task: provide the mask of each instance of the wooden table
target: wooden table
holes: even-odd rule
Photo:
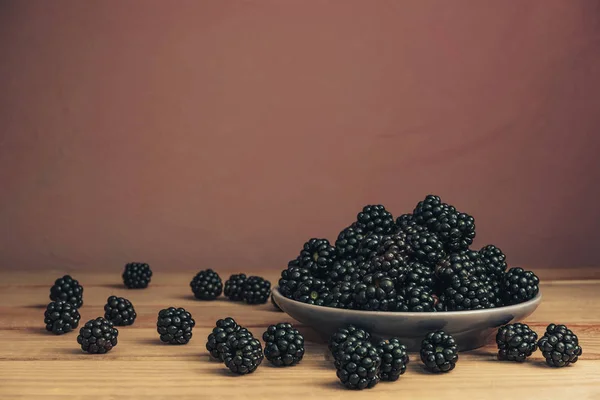
[[[194,272],[170,273],[156,271],[150,287],[145,290],[127,290],[122,285],[119,270],[109,273],[71,273],[84,287],[84,305],[81,309],[82,323],[103,314],[103,306],[108,296],[113,294],[130,298],[139,316],[133,326],[119,328],[119,345],[106,355],[90,355],[82,353],[76,341],[77,332],[56,336],[44,331],[43,316],[50,285],[63,272],[0,272],[0,398],[112,398],[195,399],[216,398],[229,399],[354,398],[372,396],[377,398],[460,399],[508,398],[525,399],[600,399],[600,278],[595,269],[574,269],[558,271],[541,270],[543,303],[526,322],[541,334],[549,322],[566,324],[578,334],[584,354],[575,365],[560,370],[546,367],[537,351],[530,361],[523,364],[496,361],[494,345],[461,354],[457,368],[448,375],[433,375],[424,371],[416,354],[412,354],[407,372],[395,383],[380,383],[373,389],[361,392],[346,390],[338,382],[326,346],[310,328],[298,324],[307,339],[305,359],[297,366],[289,368],[274,368],[265,360],[255,373],[245,376],[232,376],[221,363],[210,361],[205,346],[206,338],[218,318],[231,316],[260,337],[268,324],[294,320],[274,310],[271,305],[252,306],[225,301],[201,302],[193,299],[188,285]],[[155,327],[157,312],[166,306],[182,306],[192,313],[196,321],[193,339],[187,346],[161,345]],[[276,281],[277,273],[265,271],[264,276]],[[580,280],[565,280],[574,276]],[[230,271],[221,271],[223,277]]]

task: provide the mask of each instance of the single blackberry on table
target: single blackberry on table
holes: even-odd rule
[[[292,298],[298,287],[303,281],[312,277],[311,273],[308,269],[299,267],[291,267],[281,272],[281,276],[278,283],[280,292],[284,296],[288,298]]]
[[[330,338],[328,342],[328,347],[331,352],[335,360],[339,351],[344,343],[349,340],[355,340],[368,341],[372,336],[365,330],[357,327],[353,325],[349,325],[338,329]]]
[[[402,344],[398,338],[392,338],[387,340],[383,340],[378,343],[376,347],[381,358],[380,377],[382,381],[396,381],[401,375],[405,373],[409,359],[406,346]]]
[[[331,268],[337,257],[337,253],[336,248],[331,245],[327,239],[312,238],[307,242],[304,245],[299,257],[299,266],[310,270],[313,275],[319,277],[325,277],[327,273]]]
[[[479,254],[487,272],[497,278],[502,278],[507,269],[506,256],[500,249],[493,245],[488,245],[479,250]]]
[[[360,243],[364,239],[364,235],[362,229],[360,228],[355,223],[340,232],[335,243],[335,248],[337,249],[337,253],[340,259],[352,259],[356,257]]]
[[[385,237],[384,235],[373,233],[369,233],[371,234],[366,235],[360,244],[357,253],[357,259],[366,261],[370,259],[377,254],[377,251],[382,241]]]
[[[325,305],[330,293],[330,291],[325,281],[317,278],[308,278],[301,283],[293,295],[293,299],[307,304],[318,305]]]
[[[544,334],[538,341],[538,346],[544,357],[548,365],[554,367],[564,367],[577,362],[578,357],[582,355],[582,349],[579,345],[578,336],[564,325],[549,324]]]
[[[302,360],[305,351],[304,346],[304,338],[297,329],[296,329],[289,323],[277,323],[279,324],[269,326],[263,334],[263,341],[265,342],[264,353],[265,358],[276,366],[291,366],[297,364]]]
[[[407,235],[408,244],[412,250],[412,254],[414,258],[428,265],[435,265],[445,256],[444,245],[435,234],[425,231],[421,232],[415,232]]]
[[[223,287],[221,278],[216,272],[211,269],[207,269],[201,271],[196,274],[190,283],[190,286],[196,298],[202,300],[214,300],[222,293]]]
[[[532,271],[526,271],[519,267],[515,267],[510,269],[505,275],[501,285],[502,285],[501,290],[503,294],[503,301],[508,305],[522,303],[535,297],[539,292],[539,279]]]
[[[67,301],[77,308],[80,308],[83,304],[83,288],[78,281],[74,279],[69,275],[66,275],[61,278],[57,279],[52,287],[51,287],[49,296],[52,301]]]
[[[65,301],[53,301],[48,304],[44,316],[44,322],[46,325],[46,330],[58,335],[67,333],[77,328],[80,320],[80,315],[76,307],[70,303]]]
[[[122,276],[125,286],[131,289],[146,288],[151,281],[152,273],[150,267],[147,263],[133,262],[125,265],[125,268]]]
[[[362,282],[357,284],[354,289],[354,295],[353,300],[355,308],[363,310],[376,311],[393,311],[396,307],[396,295],[395,284],[393,280],[385,276],[378,274],[370,274],[365,276]]]
[[[408,271],[407,276],[405,282],[405,287],[411,287],[415,286],[425,288],[433,289],[435,284],[434,277],[434,273],[432,268],[428,266],[417,261],[413,261],[408,263]]]
[[[345,280],[350,280],[353,274],[357,273],[358,267],[356,260],[345,259],[347,260],[338,260],[333,263],[332,269],[327,272],[327,278],[334,282],[337,282]]]
[[[356,226],[363,230],[363,232],[368,233],[387,234],[392,232],[395,226],[394,220],[392,214],[387,211],[383,205],[368,205],[363,208],[363,210],[357,214],[357,219]]]
[[[209,335],[207,339],[206,348],[209,352],[211,357],[218,360],[222,360],[221,354],[218,349],[218,346],[223,343],[226,343],[229,336],[243,329],[246,330],[237,324],[233,318],[227,317],[228,318],[218,320],[215,327]]]
[[[353,281],[340,281],[331,289],[329,295],[325,297],[327,298],[325,305],[331,307],[345,309],[354,309],[353,297],[354,299],[354,289],[357,283]]]
[[[430,312],[434,311],[435,300],[429,290],[425,288],[415,286],[404,291],[403,297],[404,297],[406,306],[408,307],[408,311],[415,312]]]
[[[77,341],[81,346],[82,350],[91,354],[103,354],[109,351],[117,345],[118,330],[114,328],[113,323],[99,316],[98,318],[90,320],[80,329]]]
[[[491,304],[490,298],[491,296],[485,284],[476,277],[472,277],[456,275],[449,283],[443,293],[445,305],[448,311],[474,310],[479,309],[490,308]]]
[[[360,390],[374,387],[380,381],[379,372],[381,364],[381,358],[377,349],[374,345],[367,341],[355,340],[357,341],[346,341],[341,347],[338,353],[337,363],[337,377],[347,388]]]
[[[271,293],[271,283],[263,278],[258,276],[249,276],[243,285],[242,296],[245,302],[249,304],[263,304],[267,302],[269,297]]]
[[[246,275],[242,273],[243,274],[234,274],[230,275],[229,279],[225,282],[224,289],[224,295],[232,301],[242,301],[243,299],[242,293],[244,284],[247,278]]]
[[[384,254],[374,257],[370,260],[369,271],[372,274],[377,273],[384,274],[393,280],[394,284],[402,284],[406,279],[408,272],[409,272],[407,260],[403,254],[397,251],[390,250]]]
[[[133,324],[137,316],[136,312],[131,302],[127,299],[115,296],[109,296],[104,307],[105,313],[104,317],[116,326],[125,326]]]
[[[222,355],[222,359],[226,366],[234,373],[242,375],[251,373],[255,371],[257,367],[261,364],[264,357],[260,341],[254,338],[250,332],[245,330],[236,332],[230,335],[225,343],[221,343],[218,347],[219,351]]]
[[[427,334],[423,340],[421,346],[420,355],[421,359],[425,366],[429,371],[437,373],[442,372],[449,372],[454,369],[458,360],[458,349],[454,339],[451,335],[447,334],[442,330],[438,330]]]
[[[165,343],[172,344],[187,344],[192,337],[192,332],[195,322],[190,313],[182,308],[169,307],[169,308],[161,310],[158,314],[157,327],[157,331],[160,335],[160,340]]]
[[[524,362],[537,348],[537,333],[530,329],[528,325],[519,323],[505,325],[499,328],[496,337],[496,341],[498,348],[498,359],[519,362]]]

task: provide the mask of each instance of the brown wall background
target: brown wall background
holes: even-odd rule
[[[119,268],[128,260],[146,260],[159,268],[282,267],[311,235],[333,239],[365,203],[384,203],[395,215],[409,210],[426,194],[435,193],[476,217],[479,245],[492,242],[504,249],[512,263],[561,267],[598,265],[600,183],[600,8],[597,1],[478,2],[474,1],[121,1],[3,1],[0,7],[0,259],[4,268]]]

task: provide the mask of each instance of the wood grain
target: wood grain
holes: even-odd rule
[[[432,375],[423,370],[416,354],[412,354],[407,373],[396,383],[381,383],[368,392],[349,391],[339,385],[327,350],[319,335],[309,327],[297,325],[307,338],[305,358],[299,366],[285,369],[272,367],[265,361],[254,374],[242,377],[234,376],[221,364],[209,360],[204,343],[217,318],[232,316],[259,337],[270,323],[294,320],[269,305],[251,306],[224,301],[202,302],[194,300],[189,289],[190,273],[156,274],[147,290],[127,290],[121,285],[119,273],[82,273],[73,275],[84,284],[84,305],[80,310],[83,321],[102,315],[103,304],[108,296],[114,294],[130,298],[139,316],[133,326],[120,328],[119,345],[107,355],[93,356],[82,353],[76,342],[76,332],[54,337],[43,329],[43,313],[48,300],[48,290],[57,273],[0,272],[0,398],[143,398],[160,399],[176,395],[177,399],[326,398],[336,399],[375,396],[381,399],[402,397],[424,399],[453,398],[500,399],[508,396],[545,399],[571,397],[581,399],[600,399],[600,304],[595,300],[600,289],[600,280],[583,280],[591,273],[571,274],[573,280],[547,279],[542,284],[544,299],[538,310],[526,321],[539,333],[551,322],[567,324],[579,335],[584,355],[577,364],[561,370],[546,367],[538,351],[527,363],[521,365],[496,361],[494,345],[461,354],[457,368],[448,375]],[[192,341],[186,346],[161,345],[155,330],[157,310],[168,306],[183,306],[192,313],[197,323]],[[276,281],[277,273],[265,272],[264,276]],[[540,271],[541,276],[555,272]]]

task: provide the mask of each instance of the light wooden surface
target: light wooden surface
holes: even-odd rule
[[[378,399],[418,398],[423,399],[504,399],[508,397],[524,399],[548,399],[555,398],[600,399],[600,304],[597,300],[600,286],[595,270],[574,269],[572,274],[549,270],[537,271],[542,278],[543,303],[527,321],[540,334],[549,322],[566,324],[578,334],[584,354],[577,364],[560,370],[546,367],[539,352],[523,365],[496,361],[494,345],[461,354],[457,368],[448,375],[432,375],[423,370],[416,354],[412,354],[407,373],[396,383],[381,383],[371,390],[359,392],[344,389],[338,382],[326,346],[312,329],[298,324],[307,339],[305,359],[297,366],[285,369],[273,367],[265,360],[255,373],[247,376],[232,376],[222,364],[209,360],[205,346],[206,338],[218,318],[232,316],[259,337],[269,324],[284,321],[294,321],[282,313],[274,311],[271,305],[252,306],[220,300],[209,302],[195,301],[188,286],[194,272],[178,273],[156,272],[150,287],[145,290],[127,290],[122,286],[119,270],[112,273],[71,273],[84,287],[84,305],[81,309],[82,322],[101,315],[106,298],[113,294],[130,298],[139,316],[133,326],[119,328],[119,344],[107,355],[88,355],[81,352],[76,341],[77,332],[56,337],[44,330],[43,313],[48,300],[49,287],[60,272],[0,272],[0,398],[115,398],[188,399],[353,398],[374,396]],[[157,310],[168,306],[182,306],[192,313],[196,321],[193,338],[187,346],[161,345],[155,327]],[[274,282],[278,274],[271,272],[263,274]],[[570,275],[573,280],[561,280]]]

